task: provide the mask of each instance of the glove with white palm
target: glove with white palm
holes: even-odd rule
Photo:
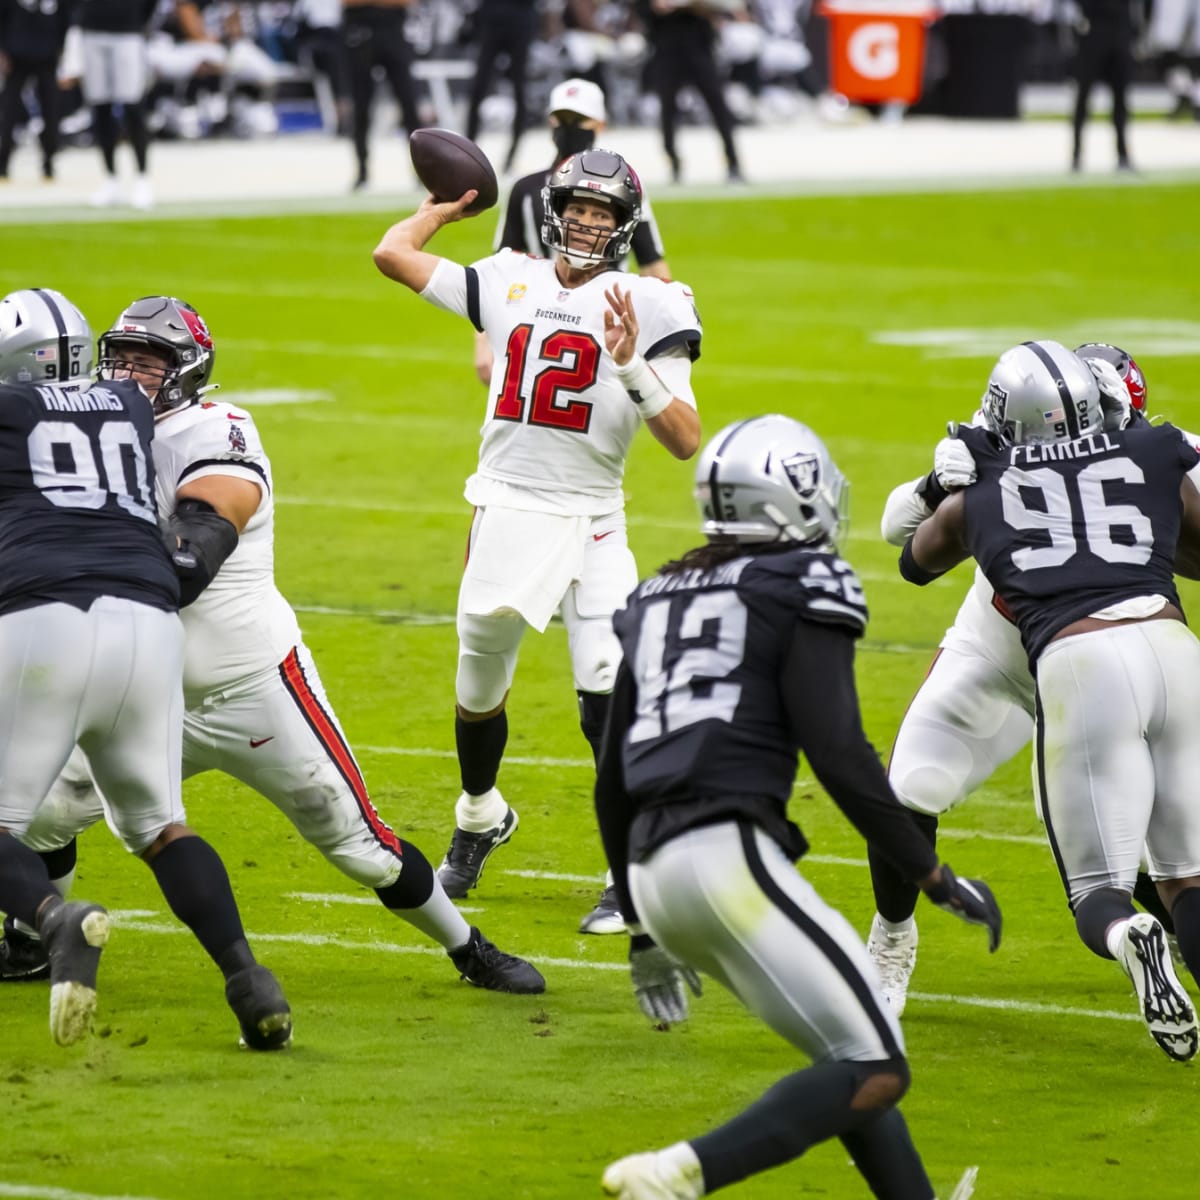
[[[649,935],[638,933],[631,937],[629,956],[632,982],[638,1003],[646,1017],[656,1026],[665,1027],[687,1020],[689,1008],[685,985],[698,997],[702,991],[700,977],[692,968],[680,963],[655,943]]]

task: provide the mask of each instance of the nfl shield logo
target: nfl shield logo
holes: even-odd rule
[[[817,455],[810,453],[801,453],[782,460],[781,465],[797,493],[802,497],[811,496],[816,490],[819,483],[820,469]]]

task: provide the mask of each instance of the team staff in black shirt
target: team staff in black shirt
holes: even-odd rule
[[[27,82],[33,80],[42,117],[40,137],[43,179],[53,180],[58,137],[58,90],[56,70],[62,52],[70,17],[69,0],[0,0],[0,74],[4,75],[3,94],[0,98],[0,181],[7,177],[14,141],[15,128],[22,111],[22,93]]]
[[[798,1156],[820,1141],[838,1136],[879,1200],[933,1200],[934,1191],[896,1105],[910,1082],[902,1032],[883,995],[865,947],[846,919],[824,901],[793,865],[808,845],[787,814],[801,749],[818,780],[860,832],[938,905],[988,929],[992,950],[1000,943],[1001,914],[986,884],[954,877],[892,794],[881,762],[863,733],[854,676],[854,642],[865,630],[867,614],[858,579],[835,547],[845,528],[846,484],[819,437],[786,416],[765,416],[737,423],[715,434],[697,462],[696,491],[707,541],[641,584],[613,620],[624,651],[598,767],[596,803],[601,833],[631,937],[631,974],[640,1005],[652,1021],[669,1023],[686,1017],[685,981],[698,989],[697,970],[711,975],[815,1064],[784,1078],[741,1114],[700,1137],[612,1163],[602,1178],[606,1193],[630,1200],[659,1195],[691,1200]]]

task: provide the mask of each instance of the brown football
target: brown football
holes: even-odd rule
[[[495,173],[485,154],[474,142],[451,130],[428,127],[414,130],[409,139],[411,160],[417,177],[437,201],[442,202],[456,199],[472,188],[480,193],[465,211],[476,213],[494,206],[498,198],[498,185]]]

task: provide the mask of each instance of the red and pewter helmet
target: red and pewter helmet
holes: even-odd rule
[[[151,296],[136,300],[124,310],[114,323],[99,339],[99,370],[101,379],[111,379],[121,360],[120,348],[138,346],[166,355],[169,360],[161,386],[152,401],[156,419],[197,401],[208,387],[215,360],[213,340],[205,322],[194,308],[182,300],[165,296]]]
[[[1147,383],[1143,372],[1130,354],[1119,347],[1103,343],[1088,343],[1078,347],[1075,352],[1081,359],[1097,358],[1109,363],[1114,367],[1125,385],[1132,408],[1145,415],[1147,402]]]
[[[542,229],[542,239],[549,248],[558,252],[571,266],[581,269],[620,262],[629,251],[631,238],[641,218],[643,190],[636,173],[620,155],[603,149],[589,149],[569,157],[552,172],[542,192],[545,220]],[[580,223],[565,220],[562,214],[572,198],[604,203],[613,209],[616,225],[614,230],[597,231]],[[593,240],[590,250],[570,246],[569,235],[584,232]]]

